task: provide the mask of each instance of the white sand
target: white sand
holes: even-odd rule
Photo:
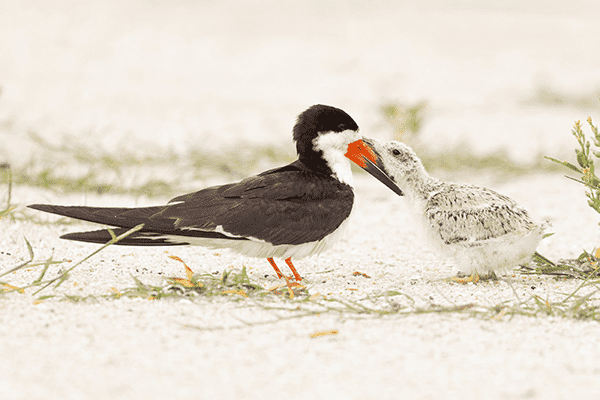
[[[290,129],[296,115],[314,102],[342,107],[356,119],[364,135],[386,138],[392,135],[379,110],[383,104],[429,102],[422,136],[433,152],[466,141],[478,155],[503,149],[514,159],[530,162],[539,154],[571,157],[575,143],[569,132],[574,120],[599,116],[597,104],[577,105],[577,99],[591,100],[600,85],[598,2],[593,0],[529,2],[419,1],[320,2],[264,1],[249,2],[117,1],[5,1],[0,2],[0,160],[17,168],[40,156],[29,135],[32,130],[57,146],[66,134],[116,153],[124,148],[146,154],[153,149],[218,148],[241,142],[290,146]],[[48,289],[41,294],[58,295],[35,305],[31,293],[0,296],[0,399],[126,399],[159,398],[254,399],[281,398],[330,399],[595,399],[600,398],[600,324],[543,316],[486,320],[463,314],[432,314],[382,317],[326,314],[247,327],[240,320],[255,323],[274,321],[281,314],[232,298],[183,300],[101,299],[75,303],[63,302],[64,294],[96,296],[133,286],[132,274],[146,283],[159,284],[168,276],[183,276],[183,267],[167,256],[176,253],[197,272],[212,272],[246,265],[253,280],[267,287],[277,283],[267,262],[199,249],[109,248],[76,270],[58,290]],[[419,239],[401,200],[373,179],[363,176],[357,180],[359,210],[347,238],[323,256],[295,263],[312,293],[351,300],[393,289],[414,297],[417,306],[516,303],[516,296],[506,282],[461,286],[435,280],[453,275],[450,262],[433,255]],[[503,183],[475,176],[457,177],[459,181],[486,185],[515,198],[539,219],[551,219],[556,234],[541,244],[540,252],[551,258],[572,258],[599,245],[598,215],[588,208],[580,186],[562,177],[541,175]],[[0,267],[3,271],[29,258],[23,236],[31,242],[37,259],[78,260],[98,247],[61,241],[57,236],[89,225],[37,225],[0,219]],[[16,186],[12,202],[145,206],[150,200],[118,196],[67,195]],[[516,275],[509,280],[522,301],[535,295],[557,301],[573,290],[579,282]],[[39,267],[1,278],[15,285],[30,283],[39,273]],[[557,92],[567,104],[552,107],[539,102],[538,88]],[[340,333],[311,339],[313,332],[334,329]],[[396,296],[391,301],[410,307],[406,297]],[[372,278],[351,276],[355,270]]]
[[[162,300],[128,299],[99,299],[76,303],[64,302],[62,294],[99,295],[133,286],[132,274],[146,283],[160,284],[165,276],[184,276],[182,266],[161,249],[112,247],[73,271],[72,277],[57,290],[48,289],[41,293],[59,295],[34,305],[35,295],[13,293],[0,297],[0,385],[3,399],[80,399],[184,398],[309,398],[520,399],[598,398],[600,394],[600,324],[545,316],[484,319],[462,314],[431,314],[376,317],[334,313],[277,321],[278,316],[292,315],[263,309],[251,301],[234,298]],[[419,307],[430,308],[432,304],[515,304],[515,296],[506,282],[459,285],[435,280],[453,275],[449,260],[440,260],[417,238],[411,216],[405,213],[402,200],[365,174],[356,177],[358,192],[357,213],[347,238],[321,257],[296,262],[310,292],[350,300],[392,289],[411,295]],[[539,251],[551,258],[577,256],[581,248],[591,249],[600,241],[594,212],[586,206],[578,188],[559,175],[538,175],[504,183],[481,182],[516,198],[536,215],[553,221],[556,235],[544,241]],[[97,246],[57,240],[58,235],[84,226],[36,225],[2,219],[0,225],[3,232],[1,262],[5,269],[28,257],[22,237],[28,237],[39,261],[53,254],[55,259],[79,259]],[[169,248],[169,253],[182,257],[195,272],[213,272],[246,264],[253,280],[268,288],[277,283],[267,262],[225,253],[219,255],[201,248]],[[577,285],[578,281],[516,275],[509,280],[522,301],[535,294],[551,300],[561,299]],[[39,272],[39,268],[9,275],[5,280],[16,284],[30,282]],[[338,330],[339,334],[311,338],[312,332]],[[21,187],[18,194],[29,202],[28,190]],[[365,272],[371,279],[352,276],[353,271]],[[410,306],[401,295],[391,300]],[[47,194],[53,201],[60,202],[61,195]],[[260,324],[247,327],[242,321]]]

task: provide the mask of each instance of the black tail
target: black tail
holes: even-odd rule
[[[154,228],[159,229],[172,228],[174,220],[161,218],[159,214],[168,206],[156,206],[150,207],[128,208],[96,207],[76,206],[62,206],[43,204],[34,204],[27,206],[30,208],[59,215],[91,222],[120,227],[125,228],[132,228],[141,223],[145,223],[145,229],[150,229]]]
[[[161,217],[160,213],[167,207],[162,206],[130,208],[93,207],[77,206],[62,206],[43,204],[35,204],[27,206],[30,208],[63,216],[116,227],[112,232],[117,236],[142,223],[144,224],[143,230],[136,232],[117,242],[118,245],[150,246],[187,245],[184,239],[176,240],[168,240],[164,233],[174,230],[174,219]],[[108,242],[113,238],[107,229],[94,231],[69,233],[60,237],[64,239],[103,244]]]
[[[184,238],[178,240],[177,237],[167,238],[164,234],[152,232],[137,231],[115,243],[115,245],[140,246],[167,246],[188,245]],[[112,238],[109,231],[107,229],[94,231],[69,233],[61,236],[61,239],[65,239],[91,243],[105,244],[111,240]],[[114,235],[118,236],[130,230],[126,228],[117,228],[112,230]]]
[[[115,236],[119,236],[139,224],[145,224],[141,230],[133,233],[115,244],[119,245],[140,246],[169,246],[197,244],[201,239],[249,240],[243,237],[231,237],[219,232],[197,229],[181,229],[175,226],[176,217],[163,217],[162,212],[170,206],[161,206],[130,208],[95,207],[75,206],[61,206],[42,204],[34,204],[27,207],[63,216],[116,227],[112,230]],[[103,244],[108,242],[113,238],[107,229],[93,231],[69,233],[60,237],[64,239]]]

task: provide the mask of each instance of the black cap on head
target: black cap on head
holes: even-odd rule
[[[349,114],[339,108],[318,104],[310,107],[299,115],[296,123],[293,129],[293,139],[296,143],[296,147],[299,159],[312,169],[330,174],[331,172],[325,161],[322,158],[322,152],[313,150],[313,141],[320,133],[329,132],[341,132],[345,130],[351,130],[358,131],[359,127]]]

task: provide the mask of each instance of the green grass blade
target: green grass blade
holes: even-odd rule
[[[583,172],[576,166],[570,163],[565,161],[561,161],[554,158],[548,156],[544,156],[544,158],[545,158],[556,163],[563,165],[571,169],[576,172],[581,173]]]
[[[30,258],[29,260],[24,262],[25,263],[20,264],[13,268],[1,274],[0,273],[0,277],[2,277],[8,274],[16,271],[28,265],[32,262],[34,258],[34,254],[33,249],[28,240],[24,237],[28,250]]]
[[[56,288],[66,280],[66,275],[75,268],[109,246],[114,244],[132,234],[140,230],[144,227],[144,224],[140,224],[122,234],[117,237],[115,237],[105,244],[98,249],[91,253],[87,256],[65,271],[57,277],[45,282],[46,284],[41,288],[34,293],[34,295],[38,293],[46,288],[51,284],[59,280],[55,288]]]

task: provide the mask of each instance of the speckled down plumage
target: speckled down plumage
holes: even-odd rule
[[[454,259],[460,272],[467,274],[487,274],[493,272],[504,273],[521,264],[529,262],[544,234],[547,224],[539,224],[533,221],[526,210],[508,197],[489,189],[477,186],[443,182],[430,176],[425,170],[419,158],[409,147],[402,143],[394,141],[385,143],[371,139],[365,140],[380,156],[387,173],[405,193],[416,217],[421,220],[423,231],[435,248]]]

